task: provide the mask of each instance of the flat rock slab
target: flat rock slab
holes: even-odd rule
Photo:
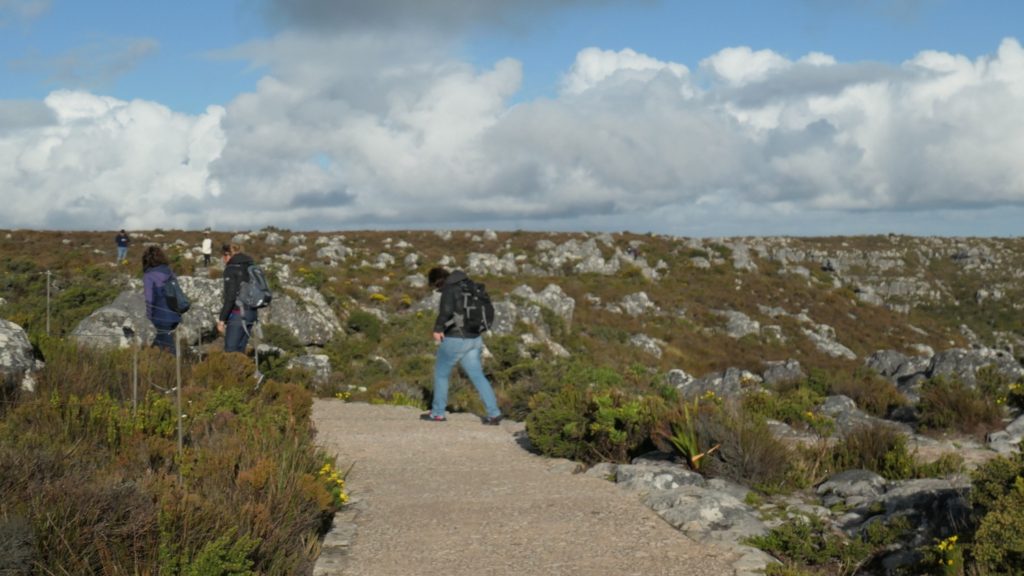
[[[524,425],[506,420],[499,426],[484,426],[476,416],[455,413],[444,423],[420,421],[418,410],[409,407],[361,404],[328,399],[314,401],[313,416],[319,444],[337,456],[340,469],[353,466],[345,482],[354,502],[336,520],[337,537],[328,537],[314,573],[320,576],[401,576],[436,573],[455,576],[587,575],[591,576],[714,575],[733,574],[737,551],[696,543],[671,527],[632,494],[603,479],[570,472],[564,461],[544,459],[523,449],[516,440]]]

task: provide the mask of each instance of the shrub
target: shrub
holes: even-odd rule
[[[268,380],[257,392],[252,383],[253,362],[241,355],[216,352],[183,374],[184,421],[178,419],[172,396],[150,386],[150,375],[174,374],[174,359],[161,351],[139,351],[144,396],[133,410],[122,377],[131,373],[131,351],[105,352],[43,342],[50,355],[40,379],[40,393],[20,400],[0,421],[0,519],[22,518],[29,524],[36,572],[52,574],[249,574],[300,574],[310,570],[316,541],[341,501],[336,475],[317,475],[328,459],[314,447],[309,422],[312,395],[300,386]],[[182,450],[177,448],[177,422],[184,422]]]
[[[894,409],[907,403],[906,399],[891,382],[870,370],[858,369],[851,378],[837,380],[832,384],[831,389],[832,394],[841,394],[849,397],[860,407],[869,413],[881,417],[885,417]]]
[[[1003,411],[994,398],[984,395],[978,388],[970,388],[958,379],[949,380],[938,377],[926,382],[921,389],[919,406],[919,421],[922,428],[936,431],[957,430],[981,436],[995,429],[1000,425]]]
[[[305,350],[303,343],[297,338],[291,330],[277,324],[267,323],[261,323],[262,338],[265,343],[283,350],[289,354],[302,354]]]
[[[717,404],[711,399],[701,402],[701,398],[694,398],[693,402],[687,401],[675,403],[673,408],[667,411],[658,423],[653,434],[653,439],[659,449],[672,451],[684,459],[693,470],[699,470],[704,459],[718,450],[719,446],[708,446],[701,437],[698,431],[698,423],[701,417],[701,412],[717,410]],[[712,392],[711,398],[715,397]]]
[[[790,452],[788,448],[772,435],[764,418],[740,412],[735,405],[725,404],[721,410],[702,412],[698,424],[698,434],[706,446],[720,445],[720,449],[705,463],[709,474],[719,476],[769,492],[776,492],[785,485]]]
[[[835,448],[836,470],[854,468],[871,470],[890,480],[908,479],[914,476],[915,463],[907,447],[906,438],[892,426],[881,424],[859,426],[846,435]]]
[[[1024,478],[1017,476],[1011,488],[995,502],[993,507],[981,519],[975,537],[973,556],[984,572],[992,574],[1017,574],[1024,565]]]
[[[526,431],[532,445],[544,455],[573,459],[589,464],[602,461],[623,463],[629,461],[649,440],[652,427],[664,409],[664,403],[660,398],[631,396],[615,389],[597,392],[580,390],[572,386],[566,386],[557,394],[540,393],[531,400],[531,413],[526,419]]]
[[[1009,457],[995,458],[978,467],[972,474],[972,484],[971,499],[978,522],[973,546],[968,545],[972,558],[980,567],[981,573],[1002,574],[1016,573],[1024,563],[1024,455],[1018,454]]]
[[[372,313],[361,310],[355,310],[349,314],[345,324],[346,330],[350,333],[356,333],[361,334],[368,340],[372,342],[379,342],[381,338],[382,328],[380,320]]]
[[[859,539],[849,539],[832,530],[819,518],[809,515],[801,515],[771,529],[765,535],[748,538],[748,543],[771,554],[783,562],[783,569],[792,570],[799,570],[805,567],[815,567],[815,573],[823,572],[832,575],[842,575],[849,574],[871,554],[871,547]],[[771,568],[767,574],[792,574],[801,572],[781,572],[779,568]]]

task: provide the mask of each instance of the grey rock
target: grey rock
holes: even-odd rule
[[[5,319],[0,319],[0,377],[16,383],[22,389],[28,391],[34,390],[34,380],[33,373],[36,368],[33,350],[26,333],[22,327]]]
[[[790,359],[783,361],[770,361],[764,362],[767,366],[762,375],[765,384],[769,386],[774,386],[782,384],[788,384],[803,381],[807,376],[799,361],[794,359]]]
[[[650,492],[643,501],[671,525],[699,542],[726,542],[733,543],[745,538],[766,533],[767,528],[752,508],[730,495],[694,485],[684,485],[674,489]]]
[[[838,502],[843,502],[846,506],[854,508],[865,505],[875,500],[886,491],[887,481],[879,475],[871,471],[858,469],[850,469],[834,475],[817,487],[816,491],[818,495],[822,497],[825,505],[830,506]]]
[[[730,338],[738,339],[748,335],[760,333],[760,323],[752,319],[744,313],[730,310],[716,310],[715,313],[725,318],[727,322],[725,328],[726,333]]]
[[[958,379],[965,384],[972,387],[976,384],[978,371],[983,367],[990,366],[998,373],[1013,381],[1024,378],[1024,369],[1016,359],[1006,351],[987,348],[973,350],[954,348],[937,353],[933,358],[927,370],[927,374],[929,378],[941,377]]]
[[[699,474],[690,470],[686,466],[666,462],[662,463],[643,462],[639,464],[624,464],[616,467],[616,481],[619,486],[629,490],[644,492],[648,492],[652,490],[668,490],[687,485],[705,485],[705,479]]]
[[[662,354],[662,348],[666,343],[644,334],[635,334],[630,336],[629,341],[631,345],[640,349],[644,352],[656,358],[661,358]]]
[[[288,368],[300,368],[308,370],[313,376],[313,384],[318,387],[326,385],[329,381],[331,373],[331,367],[329,359],[327,355],[319,354],[309,354],[290,359],[287,365]]]

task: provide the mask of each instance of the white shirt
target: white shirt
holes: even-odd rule
[[[202,243],[201,249],[203,254],[212,254],[212,240],[209,238],[205,238]]]

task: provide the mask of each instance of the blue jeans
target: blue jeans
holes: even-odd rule
[[[501,415],[492,387],[483,373],[481,363],[482,337],[464,338],[446,336],[437,349],[435,366],[433,400],[431,414],[435,416],[445,416],[448,393],[448,379],[454,364],[459,363],[475,387],[484,405],[488,417],[496,417]]]
[[[126,259],[127,253],[127,247],[123,246],[117,246],[117,262],[120,262]]]
[[[174,354],[176,353],[175,338],[174,330],[178,324],[161,324],[153,323],[156,330],[156,335],[153,342],[153,346]]]
[[[254,310],[247,310],[244,314],[244,323],[242,314],[235,312],[231,313],[226,324],[224,350],[227,352],[245,352],[247,344],[255,322],[257,318],[257,312]]]

